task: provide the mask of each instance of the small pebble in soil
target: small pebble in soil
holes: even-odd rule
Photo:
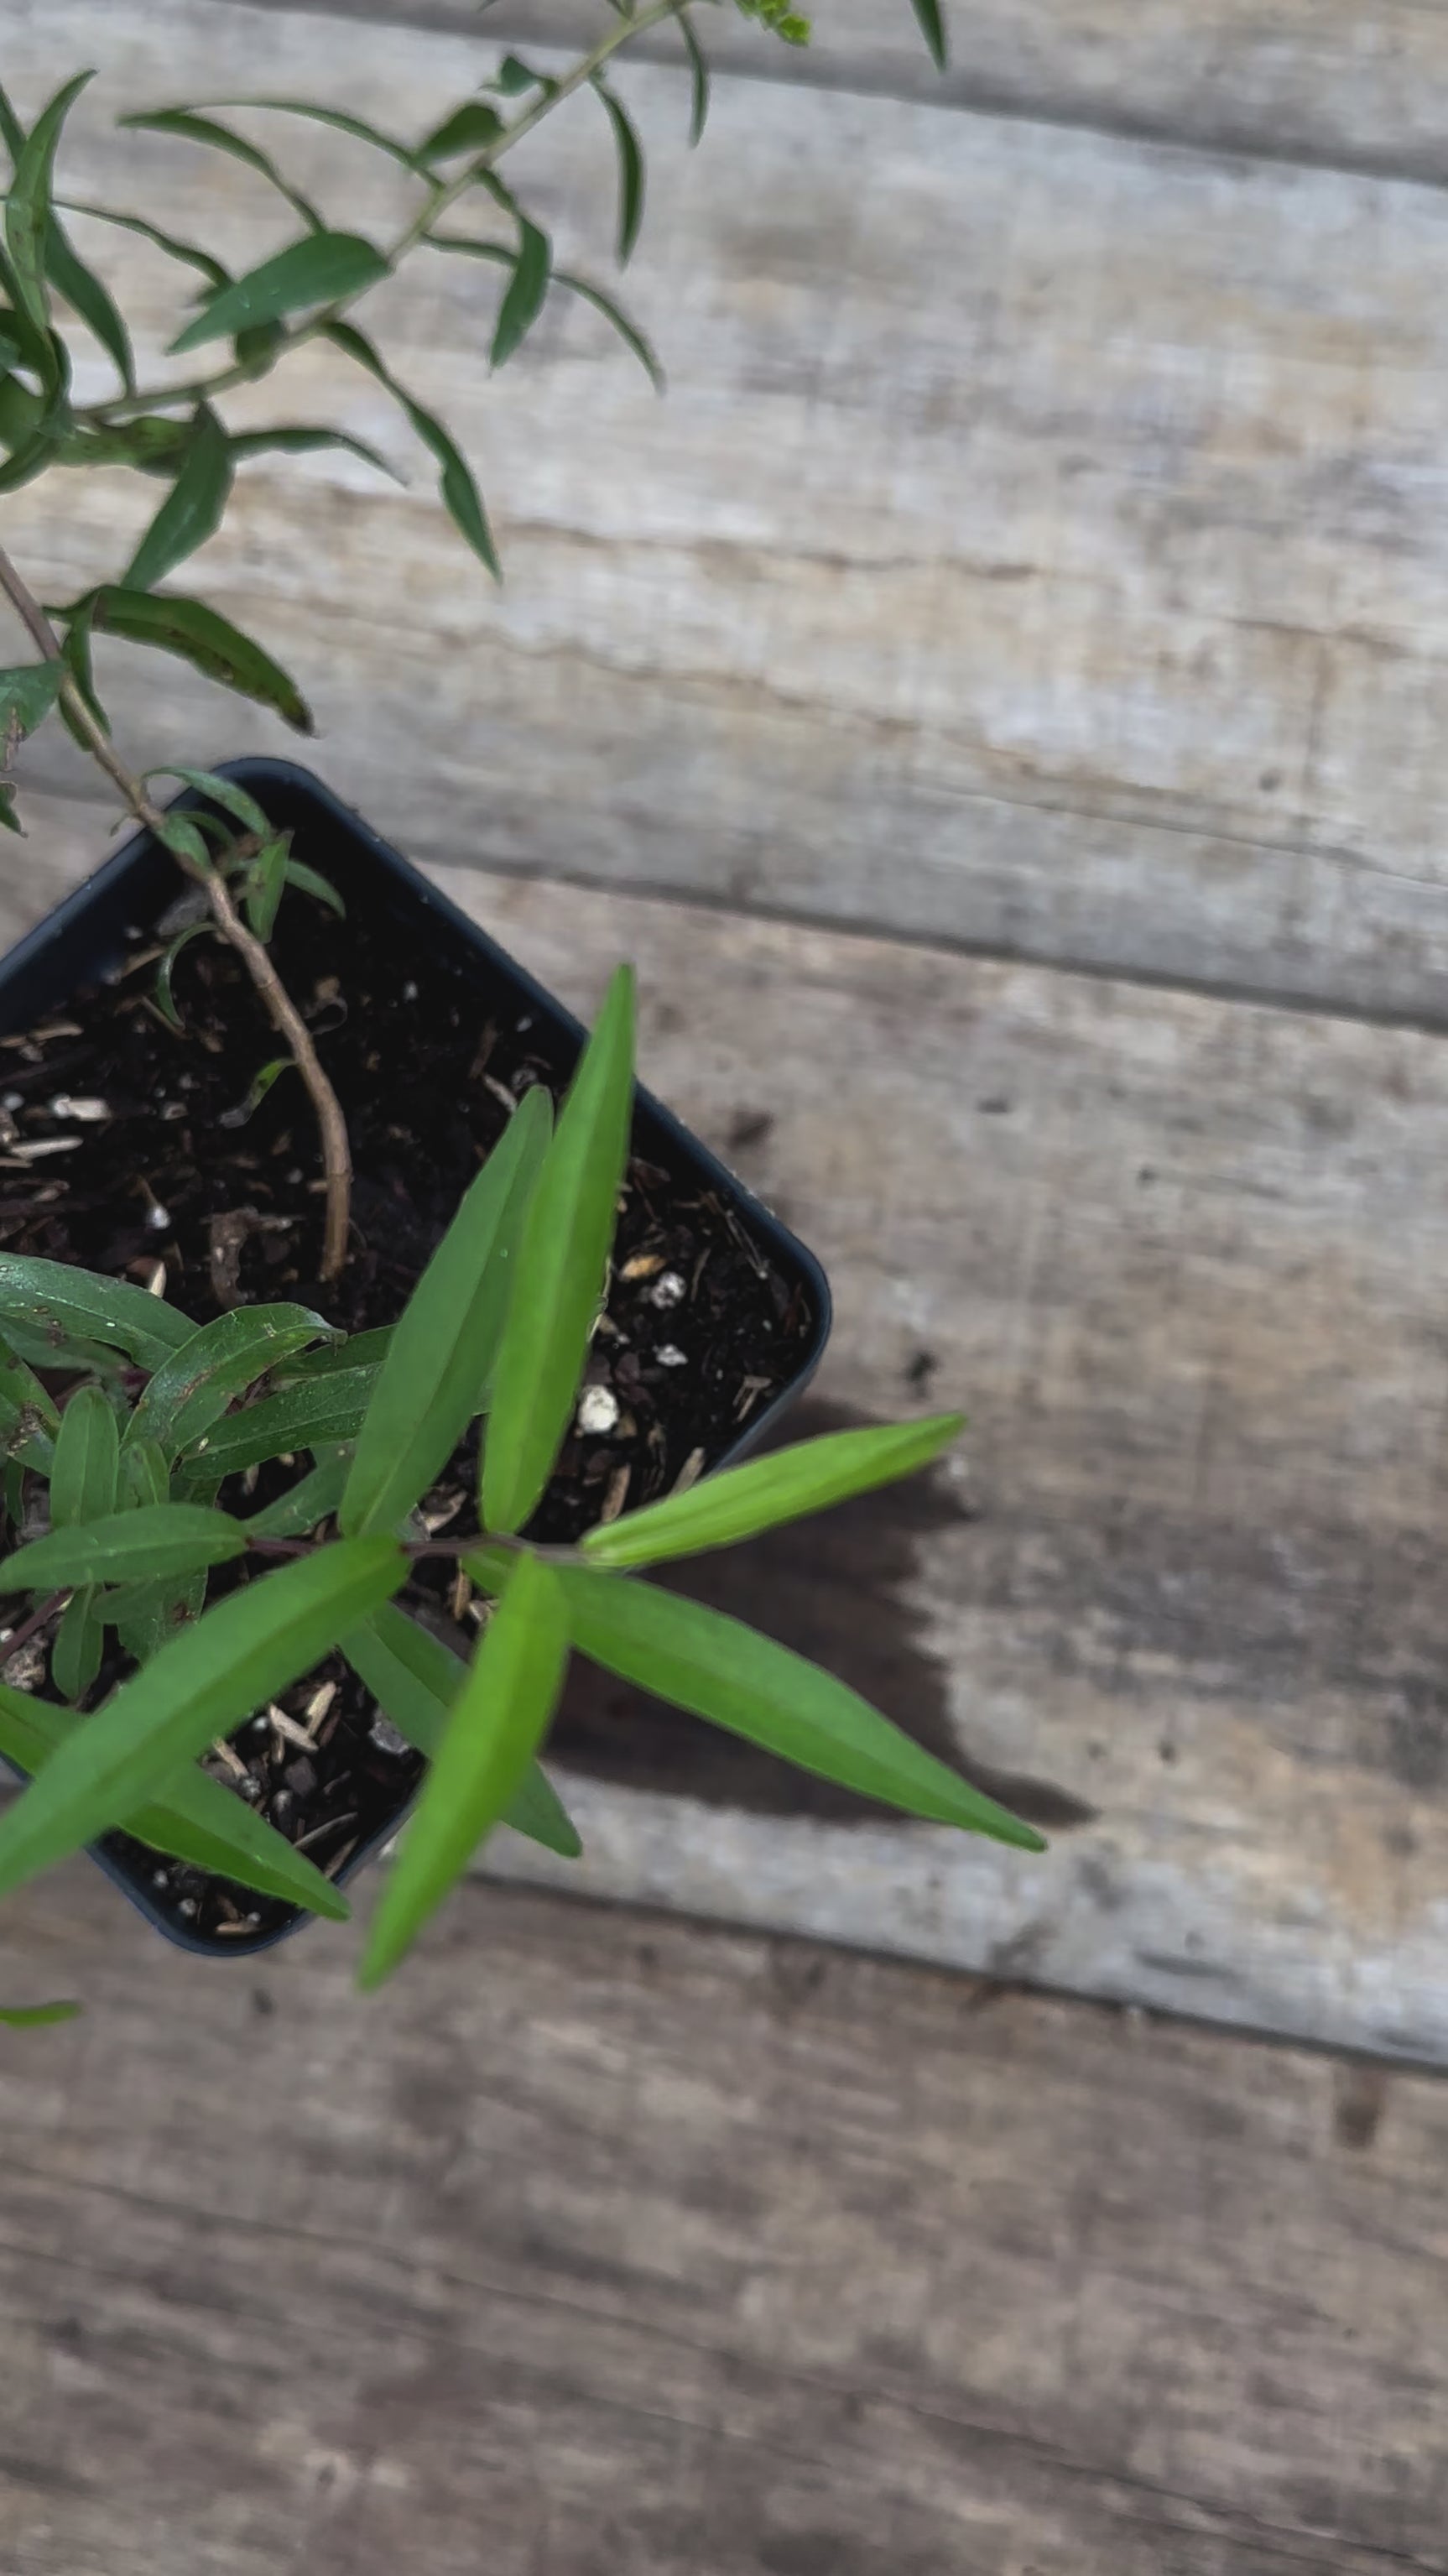
[[[679,1368],[687,1365],[687,1356],[683,1350],[670,1342],[657,1347],[654,1357],[658,1365],[670,1368]]]
[[[103,1099],[88,1097],[75,1097],[62,1093],[53,1097],[49,1105],[51,1114],[58,1118],[85,1124],[103,1122],[111,1116],[110,1104]]]
[[[618,1398],[610,1388],[596,1385],[587,1387],[582,1394],[577,1411],[578,1428],[585,1434],[604,1435],[614,1430],[619,1422],[620,1408]]]
[[[686,1284],[679,1272],[666,1270],[654,1283],[648,1293],[650,1303],[657,1309],[668,1309],[678,1306],[686,1295]]]
[[[370,1741],[379,1751],[393,1759],[403,1759],[410,1750],[407,1740],[391,1722],[380,1712],[373,1720],[369,1732]]]
[[[145,1221],[148,1228],[156,1232],[166,1231],[171,1226],[171,1218],[169,1210],[157,1202],[148,1209]]]

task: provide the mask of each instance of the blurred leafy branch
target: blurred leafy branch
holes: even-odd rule
[[[346,1899],[314,1862],[202,1763],[217,1741],[337,1649],[430,1770],[372,1922],[359,1976],[370,1987],[390,1973],[496,1825],[504,1821],[567,1857],[581,1845],[538,1763],[572,1652],[802,1767],[916,1815],[1036,1851],[1041,1838],[824,1671],[724,1614],[637,1579],[642,1570],[735,1543],[928,1465],[960,1430],[958,1415],[815,1437],[599,1523],[574,1548],[531,1544],[527,1531],[570,1429],[606,1282],[633,1118],[634,993],[630,969],[618,969],[556,1122],[546,1087],[524,1093],[395,1327],[351,1341],[300,1305],[244,1307],[201,1327],[132,1284],[0,1251],[0,1438],[10,1528],[33,1526],[37,1486],[46,1492],[48,1528],[0,1561],[0,1592],[28,1595],[33,1607],[0,1644],[0,1667],[28,1643],[47,1643],[53,1700],[0,1683],[0,1753],[32,1778],[0,1823],[0,1895],[117,1825],[160,1852],[326,1915],[346,1916]],[[404,1604],[421,1560],[442,1557],[490,1604],[473,1658],[465,1662]],[[475,1419],[483,1422],[473,1530],[446,1537],[424,1507]],[[261,1511],[237,1512],[258,1466],[285,1460],[292,1481]],[[35,1371],[77,1373],[62,1409]],[[207,1608],[208,1575],[230,1568],[233,1588]],[[109,1631],[136,1669],[119,1681]]]
[[[445,425],[398,383],[377,348],[348,317],[362,298],[421,249],[478,258],[505,273],[489,354],[495,370],[520,348],[556,288],[583,299],[606,319],[658,386],[662,371],[644,334],[606,289],[554,265],[551,241],[498,166],[574,94],[590,89],[610,121],[618,158],[617,261],[628,263],[644,220],[645,154],[633,119],[607,77],[614,57],[654,28],[676,22],[692,81],[691,140],[701,139],[709,108],[709,65],[693,11],[728,0],[612,0],[599,38],[562,72],[547,72],[510,51],[480,87],[417,141],[391,135],[341,109],[296,99],[240,99],[129,114],[120,123],[143,135],[175,138],[235,157],[284,198],[302,226],[297,238],[240,277],[202,245],[176,239],[139,211],[73,202],[57,190],[56,161],[67,117],[93,73],[68,78],[28,130],[0,87],[0,138],[9,157],[0,284],[0,496],[53,469],[119,463],[166,482],[168,489],[120,578],[44,609],[2,550],[0,581],[41,662],[0,671],[0,825],[21,829],[7,772],[18,744],[53,707],[119,792],[127,811],[154,831],[206,894],[214,930],[236,950],[299,1071],[318,1123],[327,1189],[322,1279],[335,1280],[346,1259],[352,1170],[344,1118],[306,1029],[267,954],[267,902],[239,909],[227,876],[189,827],[166,819],[117,750],[93,679],[93,637],[106,634],[176,655],[305,732],[313,725],[303,693],[266,650],[205,602],[159,589],[222,525],[237,465],[255,454],[342,447],[387,473],[386,460],[345,429],[285,424],[233,433],[216,407],[230,390],[268,378],[298,346],[321,338],[390,393],[438,470],[440,497],[466,544],[495,578],[500,566],[487,511],[471,467]],[[384,247],[359,231],[336,229],[272,158],[216,112],[254,108],[335,127],[405,171],[421,192],[416,211]],[[140,386],[129,327],[103,277],[77,252],[64,218],[119,227],[139,235],[203,281],[167,353],[177,357],[224,342],[231,353],[210,374]],[[82,323],[114,365],[119,389],[89,404],[72,402],[73,364],[56,301]],[[791,46],[808,42],[810,22],[783,0],[732,0],[739,12]],[[501,239],[440,232],[441,221],[471,198],[503,222]],[[936,63],[946,60],[940,0],[911,0]],[[242,869],[261,855],[250,838],[234,846]]]

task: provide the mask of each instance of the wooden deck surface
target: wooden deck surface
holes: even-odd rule
[[[491,592],[442,522],[425,472],[397,490],[346,457],[251,464],[194,584],[284,652],[319,708],[315,765],[575,1005],[623,953],[640,964],[645,1075],[823,1255],[839,1306],[816,1426],[963,1403],[968,1444],[934,1480],[706,1573],[712,1597],[818,1654],[1053,1830],[1041,1864],[856,1811],[618,1692],[580,1687],[558,1737],[589,1850],[569,1903],[515,1846],[369,2019],[331,1933],[231,1980],[168,1957],[80,1870],[7,1912],[9,1976],[86,1995],[89,2021],[0,2051],[6,2173],[0,2527],[3,2576],[392,2576],[835,2576],[1229,2576],[1446,2569],[1443,2119],[1448,2042],[1448,1328],[1448,879],[1440,823],[1447,730],[1448,13],[1407,0],[980,0],[937,84],[901,0],[832,0],[810,56],[772,52],[721,10],[713,124],[693,157],[670,43],[620,78],[651,147],[650,218],[626,291],[671,369],[663,405],[592,316],[558,313],[490,384],[488,272],[443,260],[378,312],[398,370],[480,459],[509,581]],[[485,60],[470,0],[344,0],[328,14],[213,0],[5,0],[2,76],[29,109],[77,62],[102,69],[76,116],[75,193],[125,203],[142,153],[151,213],[244,264],[283,238],[266,192],[232,163],[113,132],[120,109],[251,91],[321,97],[410,131],[466,90]],[[155,497],[121,475],[50,481],[5,502],[5,537],[50,597],[108,570]],[[3,928],[32,919],[104,849],[108,814],[64,739],[29,753],[31,841],[4,853]],[[186,678],[115,658],[105,691],[136,760],[296,745]],[[520,173],[572,258],[605,269],[609,141],[581,102]],[[375,389],[307,355],[235,418],[335,418],[405,462],[408,438]],[[264,130],[309,191],[358,221],[356,147],[293,123]],[[157,339],[175,274],[138,243],[85,239]],[[582,0],[498,0],[490,40],[568,40]]]

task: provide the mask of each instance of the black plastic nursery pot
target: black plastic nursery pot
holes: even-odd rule
[[[188,941],[173,967],[179,1033],[156,1003],[157,960],[179,917],[195,907],[170,856],[145,832],[130,840],[0,963],[0,1246],[142,1281],[201,1323],[229,1305],[299,1298],[352,1332],[393,1322],[470,1181],[529,1084],[565,1088],[584,1037],[578,1021],[311,774],[290,763],[254,758],[225,767],[347,903],[341,923],[309,894],[288,894],[272,942],[278,969],[308,1020],[348,1120],[355,1164],[353,1254],[335,1290],[320,1288],[320,1163],[308,1105],[290,1070],[258,1096],[257,1074],[277,1046],[235,956],[210,937]],[[664,1106],[640,1089],[607,1308],[589,1360],[589,1390],[533,1527],[557,1540],[740,1457],[810,1381],[830,1329],[829,1289],[817,1260]],[[422,1770],[338,1656],[233,1737],[229,1767],[254,1804],[341,1885],[395,1831]],[[97,1862],[168,1939],[207,1956],[251,1956],[311,1919],[297,1909],[168,1861],[117,1832],[93,1849]],[[444,1632],[469,1618],[453,1578],[429,1563],[409,1604]],[[468,1443],[432,1508],[470,1509]],[[271,1468],[245,1510],[285,1487],[289,1471]],[[37,1659],[26,1685],[48,1687]],[[103,1670],[97,1700],[122,1668]]]

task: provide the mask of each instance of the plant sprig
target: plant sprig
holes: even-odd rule
[[[26,1456],[26,1484],[49,1491],[51,1528],[0,1560],[0,1591],[46,1596],[24,1633],[50,1635],[50,1686],[60,1687],[60,1615],[78,1600],[102,1641],[113,1628],[125,1644],[137,1590],[158,1594],[164,1613],[95,1712],[0,1689],[0,1750],[35,1777],[0,1825],[0,1895],[113,1826],[265,1891],[338,1915],[345,1902],[265,1819],[194,1767],[198,1754],[338,1648],[430,1768],[361,1965],[364,1986],[386,1977],[502,1820],[566,1853],[578,1840],[536,1764],[573,1652],[817,1774],[918,1816],[1037,1851],[1042,1839],[831,1675],[736,1621],[640,1579],[643,1570],[744,1540],[930,1463],[960,1431],[959,1415],[812,1439],[718,1474],[590,1531],[572,1548],[536,1543],[527,1522],[571,1425],[608,1263],[633,1094],[632,977],[618,970],[555,1127],[537,1090],[526,1094],[390,1333],[361,1337],[356,1356],[322,1317],[295,1306],[245,1308],[197,1331],[144,1291],[19,1256],[0,1255],[0,1336],[69,1351],[79,1337],[128,1363],[140,1389],[93,1371],[57,1410],[43,1397],[32,1408],[43,1445],[23,1451],[24,1361],[12,1357],[10,1454]],[[468,1665],[416,1623],[406,1596],[422,1560],[449,1560],[495,1605]],[[417,1514],[475,1422],[481,1423],[476,1515],[456,1533],[429,1536]],[[281,1499],[247,1519],[219,1506],[223,1473],[300,1452],[312,1458]],[[348,1379],[361,1381],[347,1438],[319,1432],[304,1407]],[[209,1572],[224,1565],[233,1588],[204,1607]],[[102,1644],[80,1701],[111,1656]]]

